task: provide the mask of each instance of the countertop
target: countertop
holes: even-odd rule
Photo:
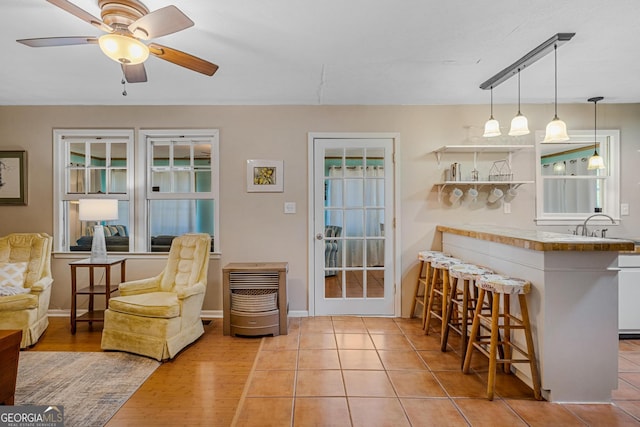
[[[633,253],[637,250],[634,241],[615,238],[603,238],[574,235],[543,231],[521,229],[505,227],[497,225],[458,225],[452,226],[438,225],[436,231],[460,235],[482,240],[486,240],[527,249],[541,251],[621,251]]]

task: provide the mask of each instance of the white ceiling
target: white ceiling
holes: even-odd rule
[[[195,22],[195,26],[154,41],[216,63],[221,69],[211,78],[151,56],[146,65],[149,82],[125,85],[129,96],[123,97],[120,66],[102,54],[97,45],[32,48],[16,43],[16,39],[61,36],[100,36],[101,31],[44,0],[2,0],[0,7],[3,22],[0,28],[0,47],[5,54],[0,69],[0,105],[243,105],[288,104],[304,105],[387,104],[422,105],[445,104],[488,104],[490,92],[479,89],[480,84],[558,32],[576,32],[575,38],[558,48],[558,102],[585,102],[591,96],[604,96],[607,103],[640,102],[640,1],[636,0],[193,0],[145,0],[150,11],[173,3]],[[552,103],[554,94],[553,53],[521,72],[522,103]],[[512,78],[494,89],[494,103],[517,103],[517,79]],[[96,0],[70,0],[91,14],[101,16]]]

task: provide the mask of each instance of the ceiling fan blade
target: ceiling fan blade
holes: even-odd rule
[[[146,71],[143,63],[134,65],[130,65],[122,64],[122,68],[125,78],[128,83],[133,83],[146,82],[147,78]]]
[[[177,32],[190,27],[195,23],[176,7],[172,5],[154,11],[142,17],[131,24],[128,28],[133,34],[136,37],[146,40]]]
[[[92,15],[76,5],[66,0],[46,0],[50,3],[66,11],[90,24],[106,32],[112,32],[113,28],[100,20],[100,19]]]
[[[71,37],[57,37],[41,38],[25,39],[15,40],[18,42],[31,47],[46,47],[63,46],[74,45],[93,44],[97,44],[98,40],[96,37],[90,36],[83,37],[79,36],[73,36]]]
[[[154,43],[148,45],[150,53],[159,58],[206,75],[211,76],[217,71],[218,66],[214,64],[184,52]]]

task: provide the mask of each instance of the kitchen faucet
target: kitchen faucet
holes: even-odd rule
[[[575,233],[573,233],[577,235],[581,227],[582,229],[582,233],[580,233],[584,236],[588,236],[588,233],[587,224],[589,220],[595,217],[602,216],[610,219],[613,225],[614,223],[615,225],[615,220],[611,217],[608,215],[600,213],[596,213],[586,218],[583,224],[579,224],[576,226]]]

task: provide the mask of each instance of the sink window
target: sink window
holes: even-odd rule
[[[569,131],[570,141],[558,143],[541,143],[545,133],[540,131],[536,132],[536,148],[537,158],[536,175],[537,179],[536,222],[540,225],[578,224],[595,212],[602,212],[619,220],[619,131],[607,130],[599,130],[596,142],[592,131]],[[594,154],[594,144],[605,161],[605,170],[587,170],[588,159]]]

